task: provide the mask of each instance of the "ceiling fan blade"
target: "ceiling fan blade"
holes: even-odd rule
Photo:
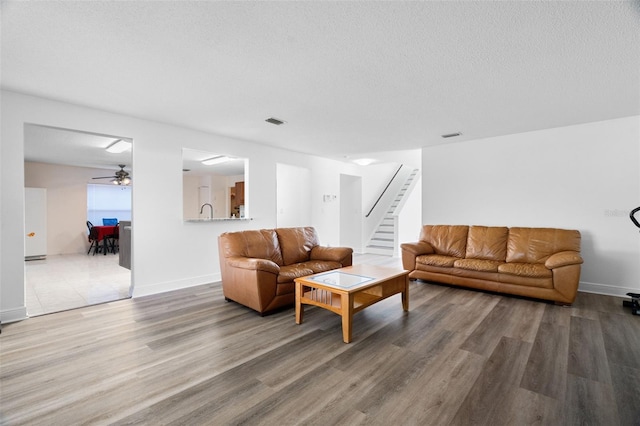
[[[118,178],[115,176],[109,176],[105,177],[94,177],[91,179],[109,179]]]

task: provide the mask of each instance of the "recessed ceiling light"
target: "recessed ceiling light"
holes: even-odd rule
[[[272,117],[269,118],[264,121],[271,123],[271,124],[280,125],[285,124],[286,122],[282,120]]]
[[[375,159],[367,158],[363,158],[359,159],[351,160],[355,163],[362,166],[366,166],[371,164],[375,162],[376,161]]]
[[[460,136],[463,134],[460,132],[454,132],[456,133],[444,134],[440,136],[443,138],[448,138]]]
[[[132,145],[130,142],[120,139],[115,141],[106,148],[106,151],[112,153],[121,153],[127,150],[131,149],[131,145]]]

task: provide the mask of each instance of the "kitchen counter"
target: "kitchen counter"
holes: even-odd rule
[[[253,219],[251,218],[195,218],[191,219],[185,219],[184,222],[194,223],[205,222],[218,222],[239,221],[250,221]]]

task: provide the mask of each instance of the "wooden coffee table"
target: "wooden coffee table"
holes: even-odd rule
[[[301,324],[303,320],[304,305],[314,305],[331,311],[341,316],[342,320],[343,342],[351,343],[353,315],[369,306],[398,293],[402,293],[402,304],[404,312],[409,310],[409,288],[408,271],[397,268],[393,268],[370,265],[354,265],[351,266],[295,279],[296,313],[296,323]]]

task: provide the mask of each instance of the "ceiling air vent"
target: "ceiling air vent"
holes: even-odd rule
[[[454,132],[456,133],[453,133],[441,135],[442,138],[449,138],[456,137],[462,135],[462,133],[458,132]]]
[[[285,121],[277,119],[278,118],[271,117],[265,120],[265,121],[270,123],[273,124],[277,125],[281,125],[285,123]]]

